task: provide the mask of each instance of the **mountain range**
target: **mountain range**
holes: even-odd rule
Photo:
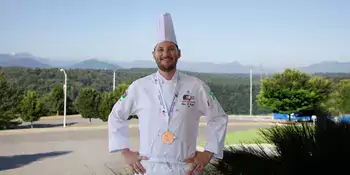
[[[0,54],[0,67],[16,67],[39,68],[63,68],[96,69],[110,69],[114,70],[118,69],[141,68],[156,68],[157,66],[153,60],[145,61],[147,60],[123,61],[110,61],[100,60],[96,58],[93,58],[81,61],[63,60],[55,60],[42,58],[34,56],[29,53],[14,53],[12,54]],[[182,61],[178,63],[178,68],[181,70],[204,73],[239,73],[244,74],[249,73],[250,69],[252,69],[253,73],[269,73],[280,72],[277,70],[265,69],[262,67],[258,67],[246,65],[243,65],[236,61],[228,63],[222,64],[218,64],[210,62],[186,62]],[[314,64],[304,67],[296,67],[300,70],[309,73],[350,73],[350,62],[338,62],[335,61],[331,62],[323,62]]]

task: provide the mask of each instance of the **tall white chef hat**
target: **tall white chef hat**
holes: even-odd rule
[[[172,20],[171,15],[168,13],[163,13],[160,18],[158,26],[157,37],[157,44],[161,42],[168,41],[175,43],[177,45],[178,45],[177,42],[176,37]]]

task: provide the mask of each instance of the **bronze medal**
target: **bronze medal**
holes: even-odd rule
[[[174,140],[174,134],[173,133],[169,131],[164,131],[166,132],[163,132],[162,136],[162,140],[164,144],[171,144]]]

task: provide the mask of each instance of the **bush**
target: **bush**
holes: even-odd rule
[[[330,168],[332,168],[332,174],[341,174],[342,169],[338,167],[346,162],[344,158],[350,157],[350,133],[349,124],[341,123],[335,123],[327,119],[327,124],[325,128],[316,128],[313,124],[307,123],[284,126],[277,126],[262,130],[260,133],[265,140],[272,144],[273,148],[264,148],[264,146],[257,144],[258,148],[249,147],[241,145],[240,147],[230,147],[224,150],[224,158],[216,161],[219,162],[214,164],[215,170],[223,174],[236,175],[269,174],[284,175],[307,174],[312,174],[323,173]]]

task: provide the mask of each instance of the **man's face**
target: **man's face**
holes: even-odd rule
[[[175,69],[177,64],[177,60],[180,58],[181,54],[180,50],[177,48],[175,44],[171,42],[166,41],[158,44],[155,49],[152,53],[155,60],[157,64],[159,69],[165,72],[169,72]]]

